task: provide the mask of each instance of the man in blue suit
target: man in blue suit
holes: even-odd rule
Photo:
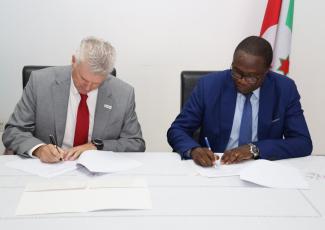
[[[300,96],[293,80],[285,76],[270,71],[273,56],[272,47],[265,39],[256,36],[252,36],[243,40],[237,47],[234,52],[232,65],[230,70],[212,73],[201,78],[182,110],[170,127],[167,134],[169,145],[181,155],[183,159],[193,159],[197,164],[207,167],[215,165],[216,158],[213,152],[224,152],[221,160],[222,164],[230,164],[250,159],[263,159],[276,160],[310,155],[312,151],[312,142],[300,103]],[[199,143],[192,138],[192,133],[201,127]],[[206,143],[205,138],[209,140],[210,146]]]

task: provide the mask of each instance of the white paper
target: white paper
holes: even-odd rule
[[[66,161],[55,163],[49,164],[41,162],[40,159],[20,159],[13,161],[7,163],[6,166],[40,176],[42,177],[51,178],[76,169],[78,164],[85,166],[89,171],[96,173],[98,172],[103,173],[111,173],[123,171],[133,169],[142,165],[142,163],[140,162],[123,156],[119,153],[115,153],[110,151],[105,151],[92,150],[86,151],[80,155],[79,159],[75,161]]]
[[[145,188],[147,187],[147,183],[145,179],[140,177],[119,176],[116,176],[112,177],[108,177],[96,179],[92,179],[88,181],[87,185],[89,189],[96,188],[118,188],[141,187]]]
[[[41,184],[34,183],[27,186],[28,190],[25,190],[21,198],[16,211],[16,215],[26,215],[41,214],[56,213],[79,212],[83,212],[114,209],[151,209],[152,205],[149,190],[148,190],[146,181],[142,178],[128,178],[124,177],[118,178],[108,178],[97,180],[93,180],[82,183],[87,184],[86,188],[71,188],[71,182],[63,181],[61,185],[57,182],[55,189],[51,190],[53,186],[49,186],[48,189],[44,189],[48,184],[41,183]]]
[[[232,176],[236,176],[240,175],[241,170],[253,162],[252,160],[244,161],[239,163],[226,165],[225,164],[221,164],[221,158],[223,154],[224,153],[214,153],[219,156],[219,160],[217,161],[216,162],[215,166],[211,167],[203,167],[198,165],[193,162],[194,167],[197,172],[202,176],[209,177],[219,177]]]
[[[72,180],[74,181],[70,181],[64,180],[66,181],[49,179],[48,180],[40,182],[30,182],[30,183],[26,185],[25,190],[27,192],[46,191],[64,190],[71,189],[83,189],[87,188],[88,185],[87,182],[76,179]]]
[[[309,187],[307,182],[301,174],[298,169],[293,167],[281,164],[276,162],[272,162],[267,160],[257,160],[252,164],[243,169],[240,174],[240,179],[264,186],[269,187],[276,188],[299,189],[308,189]]]
[[[38,158],[36,159],[20,159],[6,163],[6,166],[16,169],[20,170],[33,174],[44,177],[49,178],[60,175],[67,172],[75,170],[77,167],[75,162],[73,161],[65,161],[52,164],[44,163],[42,163]]]
[[[81,154],[78,160],[77,159],[77,163],[82,165],[86,167],[89,171],[94,172],[107,173],[111,173],[128,170],[135,168],[136,168],[142,165],[140,162],[123,156],[121,154],[107,151],[89,150]]]

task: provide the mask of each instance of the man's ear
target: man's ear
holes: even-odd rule
[[[75,55],[72,55],[72,64],[76,64],[77,61]]]

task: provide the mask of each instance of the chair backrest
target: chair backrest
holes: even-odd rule
[[[50,67],[52,66],[37,66],[31,65],[29,66],[24,66],[22,72],[22,77],[23,89],[24,89],[30,77],[32,71],[41,69],[45,68]]]
[[[22,75],[23,89],[24,89],[30,77],[32,71],[33,71],[45,68],[52,67],[50,66],[43,66],[27,65],[29,66],[24,66],[22,71]],[[116,69],[114,68],[111,74],[116,77]]]
[[[203,76],[212,72],[216,72],[214,71],[182,71],[181,74],[181,109],[180,107],[181,111],[185,103],[191,94],[199,79]],[[193,133],[193,139],[199,142],[200,130],[200,128]]]
[[[214,71],[182,71],[181,74],[181,109],[182,109],[185,103],[191,94],[199,79],[203,76],[212,72],[216,72]]]

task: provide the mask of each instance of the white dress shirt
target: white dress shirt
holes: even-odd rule
[[[78,108],[81,98],[80,94],[79,93],[74,84],[72,77],[71,78],[70,91],[69,96],[68,107],[67,111],[65,131],[62,146],[60,146],[64,149],[68,149],[72,147],[73,147],[74,137],[76,124],[76,120]],[[91,91],[86,95],[88,95],[87,102],[89,113],[89,125],[88,142],[90,142],[92,135],[94,125],[94,121],[96,105],[97,101],[98,89],[96,89]],[[40,146],[46,144],[41,144],[34,146],[30,151],[29,149],[28,153],[31,157],[35,157],[32,154],[34,150]]]

